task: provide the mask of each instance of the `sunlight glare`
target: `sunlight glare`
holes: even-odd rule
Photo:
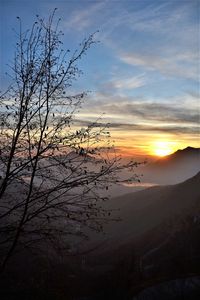
[[[155,143],[153,147],[153,151],[154,155],[162,157],[166,156],[172,153],[173,151],[173,147],[170,142],[163,141],[159,141]]]

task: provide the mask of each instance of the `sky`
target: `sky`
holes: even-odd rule
[[[74,84],[74,91],[90,91],[77,117],[80,125],[93,121],[102,116],[101,122],[109,122],[111,135],[115,141],[116,149],[125,156],[142,155],[149,155],[160,154],[169,153],[189,146],[200,147],[200,107],[199,98],[200,94],[199,79],[199,53],[200,48],[199,33],[199,23],[200,1],[196,0],[129,0],[113,1],[115,0],[94,1],[76,0],[72,1],[42,0],[27,1],[13,0],[0,0],[0,90],[4,89],[9,82],[9,78],[5,74],[13,58],[14,46],[16,42],[17,16],[21,17],[24,29],[30,28],[35,19],[36,13],[45,18],[57,7],[56,17],[61,18],[60,28],[64,33],[63,42],[66,49],[74,50],[84,38],[95,32],[95,39],[100,42],[91,47],[79,64],[84,73]]]

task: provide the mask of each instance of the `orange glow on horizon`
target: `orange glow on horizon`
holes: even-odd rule
[[[152,154],[157,156],[162,157],[172,154],[176,149],[175,145],[176,143],[168,141],[158,141],[154,142],[151,148],[152,152]]]
[[[110,132],[113,139],[116,153],[124,158],[133,159],[140,159],[150,158],[155,159],[160,157],[164,157],[173,153],[179,150],[187,148],[189,146],[199,148],[199,141],[195,137],[195,135],[187,136],[182,136],[178,137],[171,134],[165,134],[157,133],[149,135],[149,132],[134,132],[134,134],[126,131],[120,131],[114,130]]]

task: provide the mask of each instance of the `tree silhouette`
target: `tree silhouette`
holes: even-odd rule
[[[5,93],[0,94],[0,128],[1,134],[0,157],[1,172],[0,193],[0,225],[1,263],[3,269],[10,258],[21,247],[30,247],[34,244],[40,245],[45,242],[51,242],[55,245],[66,245],[68,234],[75,234],[84,235],[84,226],[101,231],[103,222],[107,220],[111,212],[103,210],[98,201],[106,199],[100,191],[108,189],[109,184],[120,181],[116,173],[125,168],[131,169],[138,164],[134,162],[129,162],[125,165],[122,164],[118,155],[114,154],[107,126],[102,124],[99,120],[79,129],[73,127],[74,116],[87,93],[70,94],[70,89],[74,81],[82,73],[77,64],[94,42],[94,35],[91,35],[81,43],[79,49],[72,54],[69,50],[63,52],[61,39],[63,34],[59,29],[59,20],[55,23],[55,10],[46,21],[38,16],[30,31],[23,31],[21,20],[18,16],[19,26],[18,41],[16,45],[14,62],[10,67],[11,84]]]

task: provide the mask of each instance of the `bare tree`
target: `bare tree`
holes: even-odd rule
[[[0,236],[2,267],[3,269],[7,262],[20,246],[30,246],[37,241],[55,241],[65,243],[67,234],[83,234],[82,225],[98,230],[102,230],[102,225],[110,213],[101,208],[98,201],[106,198],[100,193],[103,189],[107,190],[110,183],[118,182],[117,172],[125,168],[131,169],[138,164],[133,162],[123,165],[117,155],[113,155],[112,145],[109,144],[109,134],[107,127],[98,121],[80,129],[72,128],[74,115],[86,96],[86,91],[72,96],[69,92],[74,80],[82,73],[77,65],[78,62],[95,41],[93,34],[81,43],[79,49],[72,54],[69,50],[63,52],[61,39],[63,34],[59,29],[59,20],[56,24],[54,20],[55,10],[46,21],[37,16],[37,20],[30,30],[23,32],[21,20],[18,16],[19,26],[18,41],[16,45],[15,55],[10,74],[12,82],[7,91],[0,96],[0,126],[1,134],[0,157],[1,174],[0,191]]]

